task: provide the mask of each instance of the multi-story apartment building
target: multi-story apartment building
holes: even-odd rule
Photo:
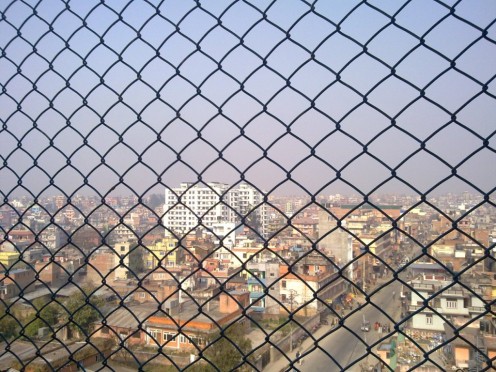
[[[55,250],[59,248],[63,244],[68,240],[63,234],[62,230],[53,225],[50,225],[43,229],[40,235],[40,241],[44,246],[50,250]]]
[[[114,274],[116,279],[127,279],[128,275],[130,261],[130,257],[129,253],[131,246],[131,242],[121,242],[114,245],[113,249],[116,254],[114,257],[115,261],[114,265],[116,269]]]
[[[135,240],[137,240],[137,237],[136,232],[129,228],[125,225],[124,224],[120,224],[114,228],[110,234],[116,243],[117,242],[125,242]]]
[[[172,237],[168,236],[159,241],[154,244],[147,247],[147,251],[149,252],[146,256],[145,262],[146,264],[146,268],[152,270],[159,266],[164,267],[174,267],[183,262],[184,256],[184,249],[178,245],[178,240]]]
[[[279,268],[280,264],[277,260],[273,260],[270,262],[248,262],[247,267],[249,275],[247,279],[248,292],[250,293],[250,302],[254,311],[263,312],[267,314],[280,314],[280,305],[279,301],[280,297],[280,289],[279,284],[274,284],[279,278]]]
[[[23,264],[20,260],[20,256],[19,252],[13,251],[0,251],[0,270],[4,270],[9,269],[13,266],[20,263],[22,266]]]
[[[416,330],[444,332],[445,328],[444,324],[446,319],[453,323],[456,318],[464,318],[466,323],[473,318],[479,316],[485,312],[485,304],[483,298],[484,293],[482,289],[476,285],[470,290],[457,284],[449,287],[451,283],[446,281],[432,280],[427,280],[423,278],[411,282],[412,289],[409,312],[413,315],[411,321],[411,328]],[[424,306],[424,301],[432,297],[435,292],[436,296],[427,304],[430,306]]]
[[[300,308],[301,314],[307,316],[325,311],[329,308],[323,302],[330,304],[334,299],[346,289],[346,283],[336,270],[334,266],[330,264],[328,260],[319,254],[310,254],[300,259],[293,269],[284,264],[280,264],[279,271],[280,283],[280,300],[290,312]]]
[[[263,203],[263,194],[254,188],[246,184],[241,184],[234,188],[222,183],[214,182],[205,184],[183,183],[177,188],[165,190],[165,198],[163,224],[168,230],[178,233],[186,233],[200,227],[210,229],[219,222],[229,222],[240,224],[243,217],[248,215],[248,221],[244,223],[258,225],[250,227],[259,230],[260,235],[264,235],[265,219],[265,207]]]

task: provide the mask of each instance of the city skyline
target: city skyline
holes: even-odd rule
[[[285,7],[276,1],[267,8],[256,2],[217,3],[177,2],[156,7],[142,1],[110,8],[89,2],[66,5],[62,2],[42,3],[34,8],[17,2],[5,6],[1,42],[4,71],[0,138],[3,144],[0,184],[3,194],[22,194],[24,186],[34,194],[63,192],[98,192],[103,195],[113,189],[125,194],[130,187],[139,194],[188,180],[215,180],[231,184],[243,178],[260,188],[280,194],[352,193],[355,187],[363,193],[396,191],[414,193],[460,191],[477,187],[483,193],[492,193],[496,184],[494,69],[496,54],[491,17],[496,11],[492,2],[413,1],[405,5],[397,2],[292,2]],[[22,37],[16,34],[16,27],[22,28]]]
[[[94,370],[283,371],[434,370],[494,370],[496,341],[496,2],[491,0],[13,0],[0,2],[0,232],[0,316],[0,369],[30,370],[90,368]]]

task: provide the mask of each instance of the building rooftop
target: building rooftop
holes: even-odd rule
[[[138,329],[139,325],[143,323],[151,316],[155,314],[160,314],[157,304],[143,304],[132,306],[120,307],[106,316],[105,321],[107,326],[112,327],[121,328]]]

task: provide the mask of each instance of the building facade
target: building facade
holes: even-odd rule
[[[265,224],[265,206],[263,202],[264,196],[256,189],[246,184],[241,184],[233,188],[223,183],[214,182],[205,184],[183,183],[177,188],[165,190],[165,198],[163,224],[169,232],[180,233],[184,234],[200,228],[212,231],[214,225],[223,222],[229,222],[241,225],[243,217],[248,216],[244,223],[249,225],[263,235]]]

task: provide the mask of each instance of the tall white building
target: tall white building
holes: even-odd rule
[[[254,188],[246,184],[241,184],[234,188],[222,183],[213,182],[205,184],[181,183],[178,188],[165,190],[165,198],[163,224],[166,228],[176,232],[184,233],[202,226],[212,229],[215,224],[226,222],[240,224],[242,216],[246,215],[249,211],[263,201],[263,194]],[[254,213],[260,225],[260,234],[264,235],[266,218],[265,205],[260,205]]]

